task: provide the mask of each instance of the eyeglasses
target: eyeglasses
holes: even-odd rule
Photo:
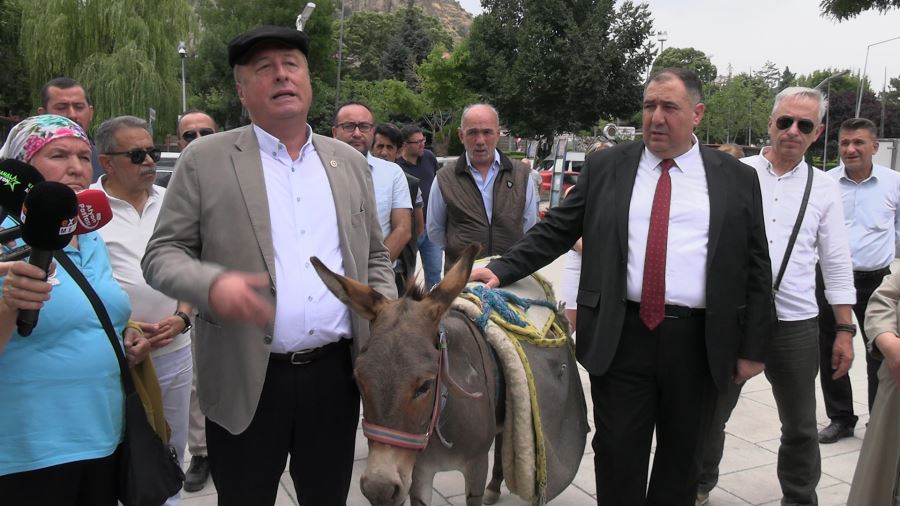
[[[199,137],[210,135],[216,132],[211,128],[201,128],[197,130],[193,130],[185,131],[182,135],[182,137],[185,142],[189,143]]]
[[[415,145],[419,144],[423,144],[425,143],[425,139],[423,137],[423,139],[412,141],[405,141],[405,144]]]
[[[798,129],[804,134],[809,134],[815,129],[815,125],[811,120],[805,119],[796,119],[790,116],[781,116],[775,121],[776,127],[780,130],[788,130],[796,121]]]
[[[366,133],[373,129],[373,124],[368,123],[343,122],[335,126],[340,128],[346,133],[352,133],[358,128],[361,133]]]
[[[104,154],[112,156],[129,156],[132,163],[138,165],[142,164],[147,156],[149,155],[154,162],[158,162],[161,158],[161,150],[157,148],[151,148],[149,149],[137,149],[125,152],[109,152]]]

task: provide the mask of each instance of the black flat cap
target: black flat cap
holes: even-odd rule
[[[235,36],[228,44],[228,62],[231,68],[238,64],[243,64],[253,53],[254,46],[262,42],[279,42],[289,47],[297,48],[308,58],[309,44],[307,35],[303,32],[291,28],[268,25],[264,25]]]

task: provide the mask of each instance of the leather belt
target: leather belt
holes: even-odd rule
[[[887,267],[872,271],[854,271],[853,274],[855,279],[866,279],[878,277],[883,277],[890,274],[890,269]]]
[[[291,365],[307,365],[312,363],[333,351],[336,351],[348,345],[350,341],[347,339],[341,339],[341,340],[327,344],[317,348],[285,353],[270,353],[270,360],[281,362],[285,362]]]
[[[705,308],[691,308],[683,306],[671,305],[666,304],[665,307],[665,317],[668,318],[679,319],[701,317],[705,316]],[[640,309],[640,302],[638,302],[627,300],[626,305],[627,308],[639,311]]]

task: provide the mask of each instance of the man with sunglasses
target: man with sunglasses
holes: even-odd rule
[[[103,122],[95,133],[100,161],[106,172],[91,188],[104,191],[108,196],[113,213],[112,220],[98,231],[107,245],[114,276],[128,295],[132,308],[131,319],[139,324],[152,346],[151,356],[159,378],[165,416],[172,430],[169,442],[175,449],[178,459],[182,463],[188,429],[188,418],[193,372],[190,336],[188,332],[192,327],[190,306],[151,288],[143,278],[140,263],[160,212],[166,189],[155,185],[156,163],[160,158],[161,151],[154,147],[148,124],[142,119],[132,116],[119,116]],[[166,506],[178,505],[178,493],[167,501]]]
[[[817,505],[816,487],[822,474],[816,424],[815,379],[819,372],[818,315],[815,293],[815,266],[818,259],[825,281],[825,295],[836,322],[834,343],[828,354],[829,369],[820,372],[838,378],[847,374],[853,359],[852,338],[856,331],[852,321],[851,307],[856,301],[849,247],[843,216],[843,208],[837,182],[823,172],[808,165],[804,158],[807,149],[820,136],[827,102],[820,90],[791,86],[776,96],[767,129],[772,143],[758,155],[740,160],[756,169],[762,193],[762,201],[775,290],[775,310],[779,322],[767,347],[765,375],[771,384],[782,426],[777,469],[784,505]],[[718,478],[718,466],[723,453],[726,423],[738,400],[742,385],[733,384],[720,394],[713,423],[707,440],[696,505],[706,504]],[[810,176],[811,184],[807,205],[792,248],[788,251]],[[779,284],[778,279],[784,262],[785,267]]]
[[[890,273],[890,266],[895,256],[900,237],[900,174],[888,168],[873,164],[873,156],[878,151],[877,128],[872,121],[862,118],[852,118],[843,122],[839,130],[839,153],[843,165],[827,171],[838,183],[843,197],[846,227],[849,232],[854,281],[857,293],[853,308],[863,339],[867,339],[865,328],[865,314],[869,299],[884,277]],[[830,424],[819,432],[819,442],[825,444],[833,443],[844,437],[852,437],[857,420],[853,407],[853,397],[849,376],[844,376],[834,379],[828,374],[821,374],[820,378],[826,411]],[[817,297],[820,307],[820,370],[829,371],[828,350],[832,347],[836,337],[834,320],[825,311],[827,304],[820,274],[817,280]],[[878,370],[882,362],[871,353],[866,353],[868,388],[868,407],[873,407],[878,387]]]
[[[182,116],[178,123],[177,129],[178,141],[178,148],[183,151],[188,144],[199,137],[210,135],[216,132],[216,125],[214,120],[207,114],[201,111],[189,111]]]
[[[389,298],[396,297],[396,284],[378,219],[371,176],[365,158],[347,144],[314,133],[307,121],[313,97],[309,68],[310,41],[304,32],[277,26],[261,26],[236,36],[228,43],[228,62],[233,70],[238,98],[248,112],[253,124],[193,140],[180,156],[155,230],[143,259],[144,276],[153,287],[193,303],[198,311],[194,333],[200,407],[206,416],[206,435],[210,468],[221,506],[274,505],[287,460],[299,505],[345,505],[351,481],[360,404],[351,358],[355,346],[369,338],[369,322],[352,312],[325,287],[308,258],[316,256],[332,270],[369,285]]]

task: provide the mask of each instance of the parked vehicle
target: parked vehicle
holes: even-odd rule
[[[166,188],[174,170],[175,164],[181,152],[161,152],[161,158],[156,165],[157,169],[156,174],[155,184]]]

